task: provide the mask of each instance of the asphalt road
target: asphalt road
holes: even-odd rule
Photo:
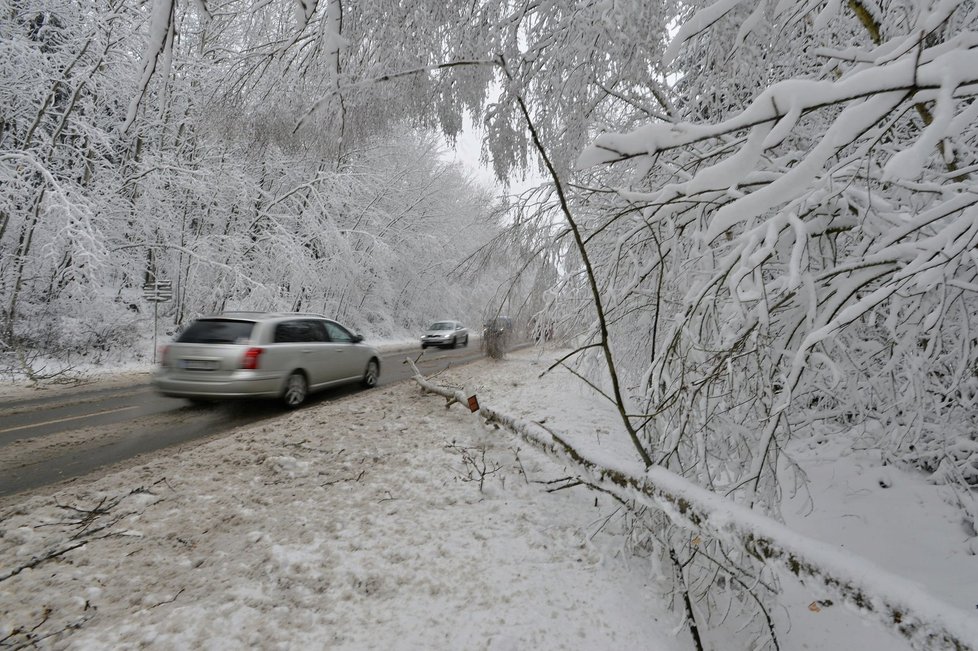
[[[48,397],[0,401],[0,498],[87,475],[116,464],[138,462],[144,455],[175,446],[198,444],[236,427],[282,416],[284,410],[274,401],[234,401],[196,407],[185,400],[160,396],[153,391],[147,381],[122,387],[66,389]],[[404,358],[418,359],[418,368],[426,375],[483,357],[476,345],[454,350],[414,349],[382,354],[380,386],[410,379],[412,372]],[[357,385],[329,390],[312,396],[304,408],[325,400],[334,400],[364,390]]]

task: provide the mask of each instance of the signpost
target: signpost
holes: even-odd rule
[[[143,285],[143,297],[154,304],[154,329],[153,352],[153,363],[156,364],[157,348],[157,337],[158,307],[159,303],[171,300],[173,295],[172,288],[172,281],[168,280],[159,280],[152,282],[148,282]]]

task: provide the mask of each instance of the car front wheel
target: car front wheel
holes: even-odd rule
[[[376,360],[370,360],[365,371],[362,382],[366,388],[372,388],[376,386],[379,380],[379,366]]]
[[[463,342],[463,346],[466,347],[468,346],[469,342],[469,337],[467,333],[466,335]]]
[[[308,392],[308,384],[304,375],[299,372],[294,372],[288,377],[282,397],[282,401],[287,408],[294,409],[301,405],[306,399]]]

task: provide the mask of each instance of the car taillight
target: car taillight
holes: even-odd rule
[[[263,351],[263,348],[252,347],[245,352],[242,360],[240,368],[247,370],[254,370],[258,368],[259,358]]]
[[[158,355],[159,364],[164,367],[168,366],[168,354],[170,347],[169,345],[164,345],[160,347]]]

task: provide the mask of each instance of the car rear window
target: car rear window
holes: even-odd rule
[[[250,338],[255,323],[250,321],[209,319],[195,321],[178,336],[177,342],[184,343],[213,344],[234,344],[247,343]]]

